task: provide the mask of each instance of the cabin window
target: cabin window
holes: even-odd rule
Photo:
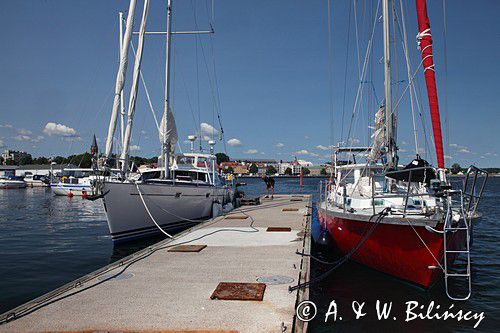
[[[161,171],[150,171],[152,172],[148,172],[142,173],[141,178],[142,180],[157,179],[161,177]]]

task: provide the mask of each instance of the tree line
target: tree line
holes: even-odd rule
[[[72,165],[83,168],[90,168],[92,165],[92,154],[85,152],[86,153],[70,155],[66,157],[61,156],[49,157],[40,156],[40,157],[33,158],[31,154],[27,154],[20,157],[18,161],[7,160],[5,163],[7,165],[47,165],[53,162],[57,164],[64,165]],[[158,157],[153,157],[149,158],[138,156],[132,156],[128,158],[132,162],[137,166],[145,164],[158,163]],[[3,158],[0,157],[0,164],[4,164]],[[113,155],[112,158],[113,159],[117,156]]]

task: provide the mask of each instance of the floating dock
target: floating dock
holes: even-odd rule
[[[172,239],[167,239],[79,279],[2,315],[0,320],[9,319],[7,323],[0,325],[1,332],[161,332],[306,332],[308,324],[296,319],[295,306],[309,297],[307,288],[289,293],[289,287],[309,280],[309,258],[296,255],[296,251],[310,253],[311,197],[307,195],[276,195],[273,200],[262,198],[259,206],[243,206],[229,213],[198,225],[177,235]]]

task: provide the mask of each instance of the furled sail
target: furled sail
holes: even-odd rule
[[[372,136],[373,140],[373,143],[369,154],[368,159],[372,161],[375,161],[382,157],[384,149],[383,149],[386,141],[385,138],[385,106],[381,106],[375,115],[375,123],[374,132]]]
[[[430,23],[427,12],[426,0],[416,0],[416,4],[419,32],[417,38],[422,57],[422,62],[426,82],[429,104],[432,123],[438,168],[444,168],[444,157],[442,139],[441,125],[439,111],[437,92],[435,77],[434,65],[432,47],[432,37],[430,29]]]
[[[161,143],[165,138],[165,143],[169,143],[170,151],[169,153],[174,153],[176,145],[178,141],[178,136],[175,118],[170,108],[167,114],[167,124],[165,127],[165,117],[162,117],[159,130],[159,138]],[[164,138],[164,132],[166,128],[166,134]]]

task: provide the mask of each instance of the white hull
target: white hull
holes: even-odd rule
[[[71,192],[73,196],[82,196],[83,190],[87,194],[91,194],[92,192],[92,187],[90,186],[85,185],[69,184],[52,184],[51,187],[52,191],[55,195],[62,196],[68,196],[70,192]]]
[[[0,180],[0,189],[15,189],[26,188],[26,184],[24,181],[8,180]]]
[[[26,183],[28,187],[46,187],[50,186],[48,184],[43,182],[39,180],[35,180],[31,181],[29,180],[25,180]]]
[[[193,225],[202,220],[212,216],[212,206],[215,200],[225,205],[229,200],[229,194],[230,188],[204,185],[157,184],[139,184],[140,190],[146,205],[154,219],[166,232],[178,230]],[[148,214],[135,185],[131,183],[106,182],[103,190],[104,196],[103,200],[112,239],[116,242],[152,235],[160,232]]]

